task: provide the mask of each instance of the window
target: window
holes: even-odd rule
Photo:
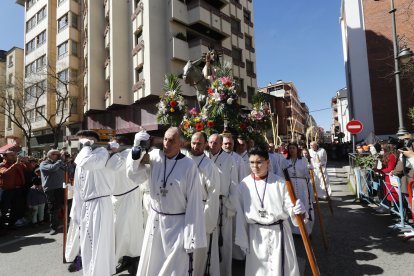
[[[78,24],[79,18],[78,20],[78,15],[74,13],[71,13],[71,25],[72,27],[77,29],[78,28]]]
[[[135,0],[134,2],[135,4],[134,5],[135,9],[137,9],[139,5],[140,1],[141,0]]]
[[[26,9],[27,10],[29,10],[36,2],[36,0],[27,0]]]
[[[68,14],[66,14],[59,19],[58,20],[58,32],[59,32],[68,26]]]
[[[67,55],[68,51],[68,41],[65,42],[58,46],[58,59],[60,59]]]
[[[25,73],[26,77],[31,75],[32,73],[36,72],[36,64],[35,62],[31,62],[33,63],[28,64],[25,69]]]
[[[247,89],[247,97],[248,103],[252,103],[253,102],[253,98],[255,93],[255,88],[253,87],[248,86]]]
[[[237,89],[238,95],[240,95],[242,97],[246,97],[244,90],[244,79],[239,78],[235,78],[235,81],[236,79],[238,86],[237,84]]]
[[[26,54],[28,54],[32,52],[34,49],[35,51],[36,45],[36,39],[33,39],[27,43],[26,46]]]
[[[12,55],[8,57],[8,67],[12,67],[14,63],[13,62],[13,55]]]
[[[47,13],[46,6],[44,6],[37,14],[37,21],[38,23],[46,17]]]
[[[62,4],[62,3],[66,1],[67,0],[58,0],[58,6]]]
[[[26,32],[29,32],[32,28],[36,26],[36,16],[33,16],[33,17],[29,19],[26,23]]]
[[[253,49],[253,41],[251,36],[247,35],[245,35],[245,48],[248,49]]]
[[[254,74],[254,63],[252,61],[246,60],[246,72],[248,76],[252,76],[250,75]]]
[[[240,62],[242,61],[242,50],[237,48],[234,48],[233,46],[232,51],[232,55],[233,61]]]
[[[59,83],[64,84],[66,84],[68,80],[68,69],[66,69],[62,71],[57,74],[57,78],[58,76]]]
[[[249,10],[243,9],[243,15],[245,24],[246,23],[251,23],[251,12],[247,11]]]
[[[8,84],[11,85],[12,85],[13,78],[13,74],[11,72],[8,77]]]
[[[46,80],[44,80],[40,82],[35,85],[36,91],[35,89],[36,97],[39,97],[45,94],[46,94],[47,91],[45,90],[47,89],[46,84]]]
[[[78,98],[76,97],[70,97],[71,111],[71,113],[77,113],[78,111],[78,104],[77,106]]]
[[[142,39],[142,30],[138,32],[135,34],[135,46],[140,44],[140,43]]]
[[[36,108],[36,113],[35,117],[36,116],[35,120],[38,121],[42,120],[43,116],[42,118],[42,114],[44,117],[45,113],[45,106],[43,105],[44,106],[40,106]]]
[[[46,55],[43,55],[43,56],[36,60],[36,71],[38,72],[43,69],[46,65]]]
[[[36,38],[37,42],[37,47],[38,47],[46,42],[46,30],[45,30],[39,34]]]
[[[141,68],[136,68],[135,71],[135,83],[136,83],[143,79],[143,67],[139,67]]]
[[[232,17],[231,20],[231,29],[232,33],[237,34],[241,33],[241,25],[239,20],[235,18]]]
[[[73,41],[71,41],[71,54],[75,56],[78,56],[78,43]]]

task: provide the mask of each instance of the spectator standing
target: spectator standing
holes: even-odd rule
[[[0,188],[2,189],[1,204],[0,208],[1,212],[0,225],[8,228],[13,226],[17,222],[18,225],[23,224],[25,207],[24,187],[25,183],[25,173],[28,167],[27,158],[20,159],[14,151],[7,151],[4,155],[4,160],[0,165]]]
[[[40,174],[40,170],[38,169],[35,171],[36,175],[33,179],[32,184],[33,182],[33,186],[29,189],[27,197],[27,202],[28,206],[31,211],[31,221],[32,225],[36,225],[38,223],[42,222],[44,219],[44,214],[46,199],[46,195],[43,190],[41,180]]]
[[[59,150],[53,149],[47,153],[47,160],[40,162],[40,169],[43,189],[47,197],[47,200],[50,223],[51,230],[50,230],[49,234],[53,235],[57,234],[57,229],[59,224],[59,220],[58,216],[63,206],[64,198],[64,191],[63,186],[65,165],[64,161],[60,159],[60,154]]]

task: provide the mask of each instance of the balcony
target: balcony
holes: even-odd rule
[[[107,48],[108,49],[110,45],[110,37],[109,26],[107,26],[105,30],[104,37],[105,35],[105,48]]]
[[[85,39],[83,46],[83,54],[84,58],[87,58],[88,54],[88,47],[87,42]]]
[[[170,0],[171,19],[182,23],[184,24],[188,24],[188,15],[187,8],[186,4],[185,4],[178,0]]]
[[[190,59],[189,56],[189,49],[188,44],[187,42],[175,37],[172,37],[172,38],[170,41],[171,44],[170,49],[172,49],[172,59],[176,59],[180,60],[187,61]]]
[[[144,62],[144,52],[143,48],[137,47],[134,49],[138,49],[136,53],[133,56],[133,68],[138,68],[142,66],[143,66]]]
[[[141,1],[139,5],[136,9],[131,17],[131,19],[133,23],[133,31],[136,32],[140,31],[142,29],[143,25],[143,4]]]
[[[109,10],[110,10],[109,6],[110,6],[108,2],[109,1],[105,1],[104,5],[105,7],[105,18],[109,19]]]
[[[135,102],[139,100],[145,96],[144,94],[145,92],[145,81],[146,80],[142,79],[135,84],[134,84],[132,88],[134,101]]]
[[[203,0],[196,0],[188,4],[188,25],[199,32],[218,40],[221,40],[227,37],[231,34],[231,21],[230,17],[223,13],[218,9]]]

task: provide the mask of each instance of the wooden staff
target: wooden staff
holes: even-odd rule
[[[316,259],[312,248],[311,245],[308,234],[304,223],[302,214],[296,214],[296,220],[299,226],[300,233],[303,241],[309,262],[314,276],[319,276],[320,274],[316,261]],[[293,186],[290,180],[289,174],[287,169],[284,169],[283,171],[285,178],[286,182],[286,186],[291,200],[293,204],[296,204],[297,199],[294,191]]]
[[[325,250],[328,250],[328,241],[325,233],[324,222],[323,224],[322,213],[320,207],[319,200],[317,195],[316,186],[315,182],[313,169],[309,169],[310,173],[311,181],[313,189],[314,198],[316,203],[316,207],[318,218],[319,223],[320,225],[320,229],[323,240],[323,242]]]
[[[320,170],[322,177],[322,178],[324,185],[325,190],[327,199],[331,214],[333,215],[334,214],[331,200],[326,183],[325,174],[324,176],[323,168],[321,165],[319,169]],[[318,154],[316,152],[316,156],[318,160],[319,165],[321,162],[321,161]]]
[[[69,178],[69,174],[67,169],[65,166],[65,172],[64,179],[65,177],[64,188],[64,196],[63,215],[63,263],[66,263],[65,253],[66,249],[67,232],[68,226],[67,218],[68,212],[68,192]]]

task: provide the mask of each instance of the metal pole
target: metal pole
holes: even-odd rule
[[[391,0],[391,10],[388,12],[391,14],[392,18],[392,23],[393,41],[394,57],[395,71],[394,71],[396,86],[397,103],[398,113],[399,126],[398,130],[397,135],[401,135],[406,134],[408,133],[404,126],[402,107],[401,98],[400,77],[399,64],[398,53],[399,51],[397,34],[396,27],[396,18],[395,14],[396,10],[394,7],[394,0]]]

